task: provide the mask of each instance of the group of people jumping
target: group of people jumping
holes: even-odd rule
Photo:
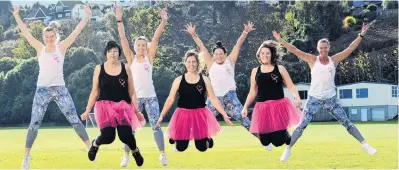
[[[222,130],[215,116],[221,114],[228,125],[232,126],[231,117],[240,123],[268,150],[272,150],[272,144],[276,147],[287,145],[280,160],[286,162],[291,154],[291,148],[300,137],[315,113],[324,107],[361,143],[363,150],[372,155],[376,153],[375,149],[368,144],[354,124],[348,119],[337,98],[334,79],[337,65],[355,50],[367,32],[369,26],[364,24],[357,38],[342,52],[329,56],[330,42],[326,39],[320,39],[317,44],[318,55],[309,54],[284,41],[278,32],[273,32],[274,40],[263,41],[255,55],[260,65],[252,69],[250,79],[250,89],[245,104],[241,104],[236,94],[235,67],[241,47],[248,34],[256,29],[251,21],[244,25],[244,30],[229,55],[221,42],[217,42],[210,53],[196,33],[196,25],[186,24],[185,30],[193,39],[200,51],[190,50],[184,54],[185,73],[174,80],[168,97],[161,112],[153,83],[152,74],[154,59],[156,55],[160,37],[168,21],[167,9],[162,9],[160,16],[162,20],[155,32],[151,42],[144,36],[137,37],[134,42],[134,47],[132,51],[124,30],[122,7],[116,7],[115,12],[121,45],[114,41],[108,41],[104,49],[105,62],[95,67],[93,75],[93,84],[85,112],[81,115],[81,119],[85,120],[94,106],[96,121],[101,133],[91,142],[85,128],[78,116],[72,99],[65,85],[63,73],[63,65],[66,51],[76,39],[88,22],[91,15],[91,8],[87,4],[84,9],[85,15],[70,35],[60,42],[59,23],[53,22],[43,29],[43,43],[33,37],[19,15],[19,6],[15,7],[13,13],[21,33],[36,51],[39,68],[39,73],[36,92],[33,100],[31,122],[28,129],[22,167],[29,170],[31,157],[30,152],[49,102],[54,100],[60,109],[87,147],[89,160],[94,162],[101,145],[110,144],[115,140],[117,130],[119,139],[124,143],[124,155],[121,162],[121,167],[126,167],[130,159],[129,152],[131,152],[137,166],[143,166],[144,160],[136,143],[135,131],[145,126],[146,122],[142,113],[145,108],[160,155],[159,159],[162,165],[166,166],[168,162],[165,152],[164,135],[160,125],[163,119],[173,105],[178,93],[177,106],[167,127],[169,142],[181,153],[188,148],[190,140],[194,140],[196,149],[203,152],[214,146],[213,138]],[[308,98],[302,112],[298,111],[301,106],[300,96],[285,67],[277,63],[277,47],[280,43],[289,51],[308,63],[311,70],[311,85]],[[283,85],[285,84],[294,97],[294,103],[284,96]],[[204,58],[209,78],[201,73],[200,57]],[[247,116],[249,107],[255,101],[251,121]],[[120,62],[120,57],[123,52],[127,63]],[[296,127],[291,136],[288,131],[291,127]]]

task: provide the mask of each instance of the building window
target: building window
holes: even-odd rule
[[[70,13],[65,13],[65,16],[69,17],[70,15]]]
[[[308,97],[308,91],[306,90],[302,90],[304,91],[299,91],[298,90],[299,94],[301,100],[309,98]]]
[[[398,87],[396,86],[391,86],[392,88],[392,97],[398,97]]]
[[[59,12],[63,10],[63,6],[57,6],[56,8],[56,12]]]
[[[62,18],[62,14],[58,14],[58,18]]]
[[[348,99],[352,98],[352,89],[341,89],[339,90],[340,98],[341,99]]]
[[[368,89],[366,88],[362,88],[360,89],[356,89],[356,98],[368,98]]]

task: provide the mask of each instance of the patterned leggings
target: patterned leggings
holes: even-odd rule
[[[249,131],[250,124],[251,124],[250,120],[246,117],[247,118],[242,118],[241,113],[243,107],[239,100],[235,91],[231,90],[225,95],[217,98],[220,100],[220,101],[223,107],[229,116],[230,116],[241,123],[242,127],[243,126]],[[214,114],[216,116],[220,114],[217,110],[212,104],[208,98],[207,102],[207,106]],[[252,134],[256,137],[258,137],[258,135],[256,134]]]
[[[49,87],[37,87],[33,102],[32,109],[31,122],[29,126],[27,136],[25,148],[31,148],[37,136],[39,128],[41,124],[49,103],[54,100],[71,125],[72,125],[76,132],[83,141],[90,140],[84,126],[77,115],[76,109],[67,88],[64,86],[53,86]]]
[[[159,126],[154,129],[154,127],[159,119],[160,113],[159,105],[157,97],[150,97],[148,98],[138,98],[138,102],[140,113],[145,108],[151,127],[153,127],[154,133],[154,137],[158,147],[159,151],[164,151],[164,136],[162,130]],[[124,147],[124,151],[129,153],[130,149],[126,144]]]
[[[315,114],[324,106],[335,119],[346,128],[346,130],[360,142],[364,141],[364,139],[358,130],[353,124],[347,117],[345,112],[341,106],[340,105],[338,100],[335,96],[329,99],[323,100],[321,100],[311,96],[310,95],[303,109],[304,119],[301,123],[294,131],[291,138],[291,142],[290,144],[292,147],[302,134],[304,130],[310,122],[312,118],[313,115]]]

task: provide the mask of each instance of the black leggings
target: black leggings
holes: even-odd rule
[[[197,149],[198,150],[202,152],[204,152],[208,149],[207,142],[209,139],[210,138],[206,138],[202,139],[194,140],[195,141],[195,145]],[[176,149],[181,152],[185,151],[188,148],[189,140],[175,140],[176,144]]]
[[[116,130],[117,128],[118,134],[118,136],[121,141],[127,145],[128,145],[131,150],[135,150],[137,148],[136,143],[135,137],[134,137],[131,126],[118,126],[115,128],[116,127],[107,127],[100,130],[101,132],[101,134],[97,137],[96,142],[95,140],[97,146],[99,146],[105,144],[111,144],[115,139],[116,134]]]
[[[276,131],[271,133],[263,134],[259,134],[260,140],[263,146],[267,146],[271,143],[276,147],[282,146],[284,144],[289,145],[291,140],[291,137],[288,131],[286,130],[279,130],[281,131]]]

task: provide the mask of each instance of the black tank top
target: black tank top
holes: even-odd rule
[[[99,78],[99,84],[100,90],[99,88],[100,93],[99,96],[98,101],[103,100],[107,100],[117,102],[124,100],[128,103],[131,103],[131,101],[128,90],[128,77],[124,64],[121,64],[121,73],[118,75],[114,76],[106,73],[104,68],[104,64],[102,64],[100,73]]]
[[[283,80],[277,65],[275,65],[273,71],[268,73],[262,73],[261,71],[261,67],[258,67],[255,79],[256,79],[256,83],[258,87],[258,91],[256,99],[257,102],[263,102],[267,100],[276,100],[284,98],[283,84]]]
[[[200,76],[200,80],[196,83],[194,84],[190,84],[186,81],[185,76],[183,73],[182,78],[179,87],[178,91],[179,93],[179,97],[177,106],[180,108],[191,109],[204,108],[206,105],[206,88],[205,83],[201,74],[198,76]]]

